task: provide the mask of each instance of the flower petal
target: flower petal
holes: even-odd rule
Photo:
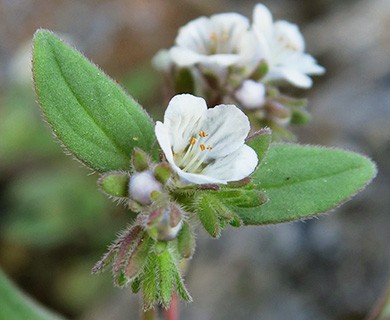
[[[235,92],[235,96],[237,100],[241,103],[242,107],[249,109],[253,109],[262,107],[265,101],[266,89],[264,83],[258,82],[251,80],[245,80],[242,84],[240,88]]]
[[[280,68],[275,68],[271,69],[267,75],[266,74],[265,80],[285,80],[294,85],[301,88],[310,88],[312,85],[312,79],[305,74],[304,73],[292,68],[288,67],[278,67]]]
[[[234,105],[219,105],[215,107],[207,110],[201,129],[208,134],[203,143],[207,146],[211,146],[213,148],[208,151],[207,161],[225,156],[237,150],[242,145],[243,145],[250,129],[249,121],[246,115]]]
[[[273,22],[272,14],[271,13],[265,5],[261,4],[257,4],[254,8],[253,15],[253,23],[255,31],[256,32],[265,35],[266,37],[270,37],[272,32]]]
[[[157,121],[155,127],[155,131],[156,137],[161,148],[164,153],[166,158],[169,163],[174,163],[173,156],[172,148],[171,146],[170,135],[165,125],[159,121]]]
[[[191,137],[199,132],[202,122],[202,118],[207,109],[206,101],[202,98],[193,96],[189,94],[182,94],[174,96],[169,103],[164,116],[164,125],[169,134],[170,142],[174,152],[177,153],[183,151],[188,144]]]
[[[256,152],[250,147],[246,145],[242,145],[239,149],[232,153],[222,158],[218,159],[213,163],[209,164],[202,172],[203,174],[213,178],[216,178],[228,181],[237,181],[242,179],[250,175],[255,169],[258,163],[258,158]]]

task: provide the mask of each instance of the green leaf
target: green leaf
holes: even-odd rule
[[[33,61],[33,71],[36,93],[45,118],[52,128],[55,134],[68,150],[78,159],[91,168],[100,172],[129,169],[132,150],[137,147],[153,155],[154,159],[158,159],[158,151],[155,147],[155,141],[153,124],[147,113],[112,80],[107,76],[96,66],[90,62],[81,54],[64,43],[51,32],[44,30],[38,30],[34,38]]]
[[[344,203],[368,184],[376,174],[376,167],[374,163],[364,156],[355,153],[342,150],[313,146],[303,146],[295,144],[272,144],[262,164],[252,176],[253,182],[257,184],[256,188],[263,191],[269,199],[267,203],[257,208],[237,208],[236,212],[246,225],[256,225],[278,223],[307,218],[330,210]]]
[[[4,273],[0,269],[0,294],[1,300],[0,315],[0,319],[25,320],[25,319],[32,320],[57,320],[64,319],[39,305],[21,291],[8,279]]]
[[[110,172],[103,175],[99,178],[98,183],[104,192],[108,195],[114,197],[128,197],[128,188],[130,179],[129,175],[123,172]]]

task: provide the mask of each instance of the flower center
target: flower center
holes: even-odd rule
[[[229,33],[225,30],[219,34],[216,32],[211,32],[209,36],[208,54],[210,55],[219,54],[226,54],[237,53],[237,48],[231,44]]]
[[[181,154],[175,155],[177,161],[175,161],[180,168],[185,172],[200,173],[204,168],[206,164],[204,163],[207,156],[212,147],[211,145],[207,145],[204,143],[208,134],[204,131],[200,131],[197,136],[192,136],[190,139],[188,144]]]

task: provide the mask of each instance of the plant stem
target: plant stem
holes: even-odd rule
[[[176,294],[174,293],[173,292],[171,303],[169,309],[165,310],[164,309],[164,314],[165,320],[179,320],[179,302]]]
[[[157,313],[155,309],[153,308],[154,309],[150,309],[146,311],[143,311],[142,313],[142,320],[157,320]]]

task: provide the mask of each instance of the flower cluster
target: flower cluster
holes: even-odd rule
[[[238,105],[248,113],[253,120],[253,125],[258,128],[268,126],[278,132],[288,123],[304,123],[308,118],[306,112],[302,109],[305,105],[305,100],[297,99],[281,93],[288,86],[306,89],[312,86],[311,75],[323,74],[324,70],[313,57],[306,53],[304,39],[296,25],[286,21],[274,21],[270,12],[263,4],[257,4],[254,9],[252,23],[244,16],[234,13],[224,13],[195,19],[180,29],[174,46],[168,50],[162,50],[154,57],[154,63],[157,68],[165,73],[176,93],[190,93],[205,97],[209,105],[213,106],[222,103],[233,103]]]

